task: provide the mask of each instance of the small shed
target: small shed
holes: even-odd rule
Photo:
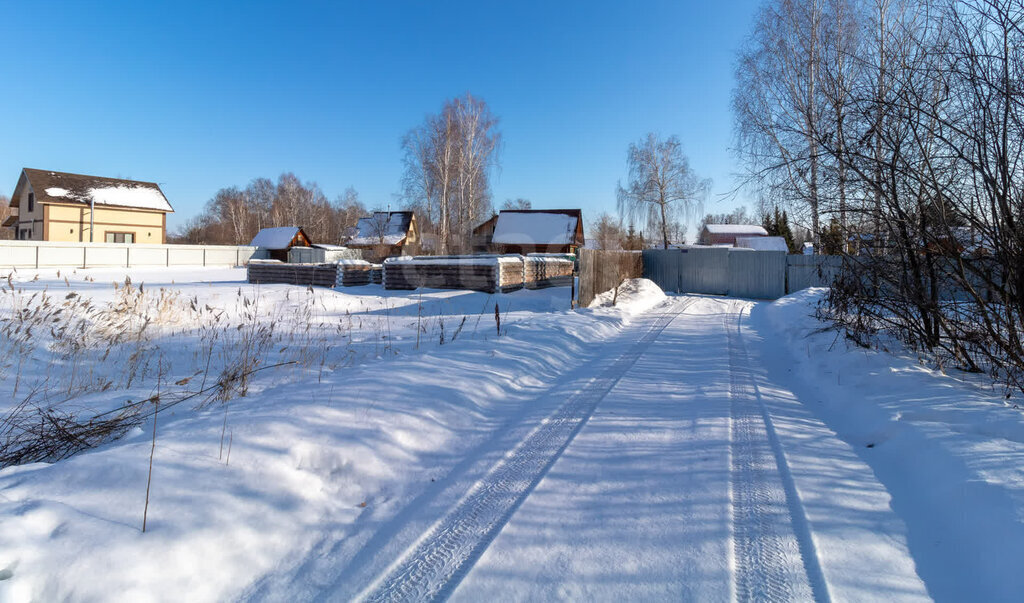
[[[311,241],[301,227],[291,226],[287,227],[274,227],[261,229],[250,243],[251,246],[267,250],[270,258],[284,262],[288,262],[288,252],[293,247],[311,247]]]
[[[744,236],[742,237],[737,237],[735,247],[738,248],[747,248],[762,251],[778,251],[789,252],[788,245],[784,237],[776,236],[760,236],[754,237]]]
[[[763,227],[758,225],[738,224],[706,224],[699,235],[698,243],[702,245],[722,245],[737,246],[736,241],[737,237],[749,238],[754,237],[767,237],[768,233]]]
[[[581,210],[577,209],[554,209],[550,210],[502,210],[496,218],[489,245],[490,252],[504,254],[517,254],[544,253],[575,254],[585,243]],[[486,222],[477,228],[484,234],[487,227]]]

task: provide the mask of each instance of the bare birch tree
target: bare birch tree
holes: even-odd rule
[[[781,203],[801,211],[816,240],[820,229],[820,184],[821,158],[819,143],[823,105],[820,82],[824,17],[823,0],[780,0],[763,5],[752,33],[738,58],[733,106],[736,121],[737,149],[746,170],[747,183],[772,198],[773,205]]]
[[[620,215],[631,224],[641,221],[646,223],[647,232],[660,232],[664,249],[669,247],[672,222],[680,220],[686,225],[703,211],[703,205],[710,191],[711,180],[699,178],[691,168],[678,138],[674,135],[662,141],[655,133],[650,133],[638,143],[631,144],[627,153],[629,180],[625,188],[620,182],[617,188],[617,205]]]
[[[432,227],[436,232],[440,253],[469,250],[472,230],[478,222],[491,214],[490,176],[497,167],[501,140],[498,121],[484,101],[467,93],[463,96],[445,101],[439,114],[427,116],[423,124],[412,129],[402,140],[405,170],[402,181],[405,200],[408,205],[424,213],[420,228]]]

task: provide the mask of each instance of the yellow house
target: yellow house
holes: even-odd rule
[[[144,243],[162,244],[166,242],[166,214],[174,211],[156,183],[126,180],[23,168],[10,203],[12,214],[1,226],[13,228],[16,240],[72,242]]]

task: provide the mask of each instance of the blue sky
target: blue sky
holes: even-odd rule
[[[746,200],[718,200],[735,186],[729,101],[735,52],[750,27],[758,2],[445,2],[25,2],[0,0],[5,39],[0,78],[7,84],[0,98],[0,192],[10,195],[22,166],[159,182],[178,213],[168,219],[172,230],[199,211],[217,189],[291,171],[306,181],[317,181],[331,199],[353,185],[368,208],[393,203],[402,172],[399,138],[447,99],[468,91],[485,99],[501,120],[504,144],[493,188],[496,205],[507,198],[525,197],[536,207],[582,207],[587,218],[615,209],[615,185],[626,177],[625,148],[649,131],[679,135],[697,173],[715,180],[709,211],[724,211]]]

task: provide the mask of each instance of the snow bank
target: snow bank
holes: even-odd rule
[[[918,358],[899,349],[867,350],[857,347],[832,330],[821,331],[822,324],[812,316],[826,289],[808,289],[770,303],[755,306],[750,322],[770,340],[783,344],[790,352],[765,355],[768,372],[789,378],[792,390],[803,400],[817,401],[811,410],[858,452],[892,496],[891,507],[908,526],[910,551],[931,596],[939,600],[1017,600],[1024,591],[1024,574],[1019,570],[1024,548],[1024,419],[1018,398],[1006,399],[982,378],[953,371],[947,374],[931,369]]]
[[[551,409],[523,404],[558,381],[563,371],[605,351],[602,344],[624,324],[622,312],[572,313],[564,290],[523,291],[499,296],[463,291],[389,292],[375,284],[346,291],[244,283],[244,269],[113,270],[20,272],[11,278],[28,295],[45,289],[62,298],[72,292],[100,305],[118,300],[111,282],[129,277],[152,292],[168,287],[221,319],[191,326],[197,331],[221,325],[233,333],[235,320],[249,311],[287,337],[269,350],[265,363],[293,358],[303,363],[260,373],[251,381],[248,396],[200,410],[182,405],[159,413],[146,534],[140,532],[153,425],[151,421],[119,440],[62,462],[0,468],[0,578],[0,601],[63,600],[166,601],[210,601],[243,598],[246,586],[263,575],[302,571],[290,564],[306,555],[327,532],[349,547],[364,544],[384,524],[502,426]],[[194,387],[206,362],[195,332],[156,330],[151,353],[163,362],[162,392],[189,378]],[[154,372],[131,388],[76,395],[69,403],[76,408],[144,398],[156,391]],[[50,355],[42,348],[25,357],[21,388],[28,392],[30,373],[46,380]],[[79,370],[100,376],[124,372],[121,365],[84,363]],[[12,397],[13,379],[0,380],[0,416]],[[495,304],[501,313],[501,337],[496,337]],[[322,337],[331,347],[306,346]]]
[[[666,300],[667,296],[652,280],[640,278],[627,279],[619,288],[617,298],[613,289],[600,294],[590,303],[590,308],[612,307],[615,299],[614,306],[624,312],[631,315],[643,313]]]

